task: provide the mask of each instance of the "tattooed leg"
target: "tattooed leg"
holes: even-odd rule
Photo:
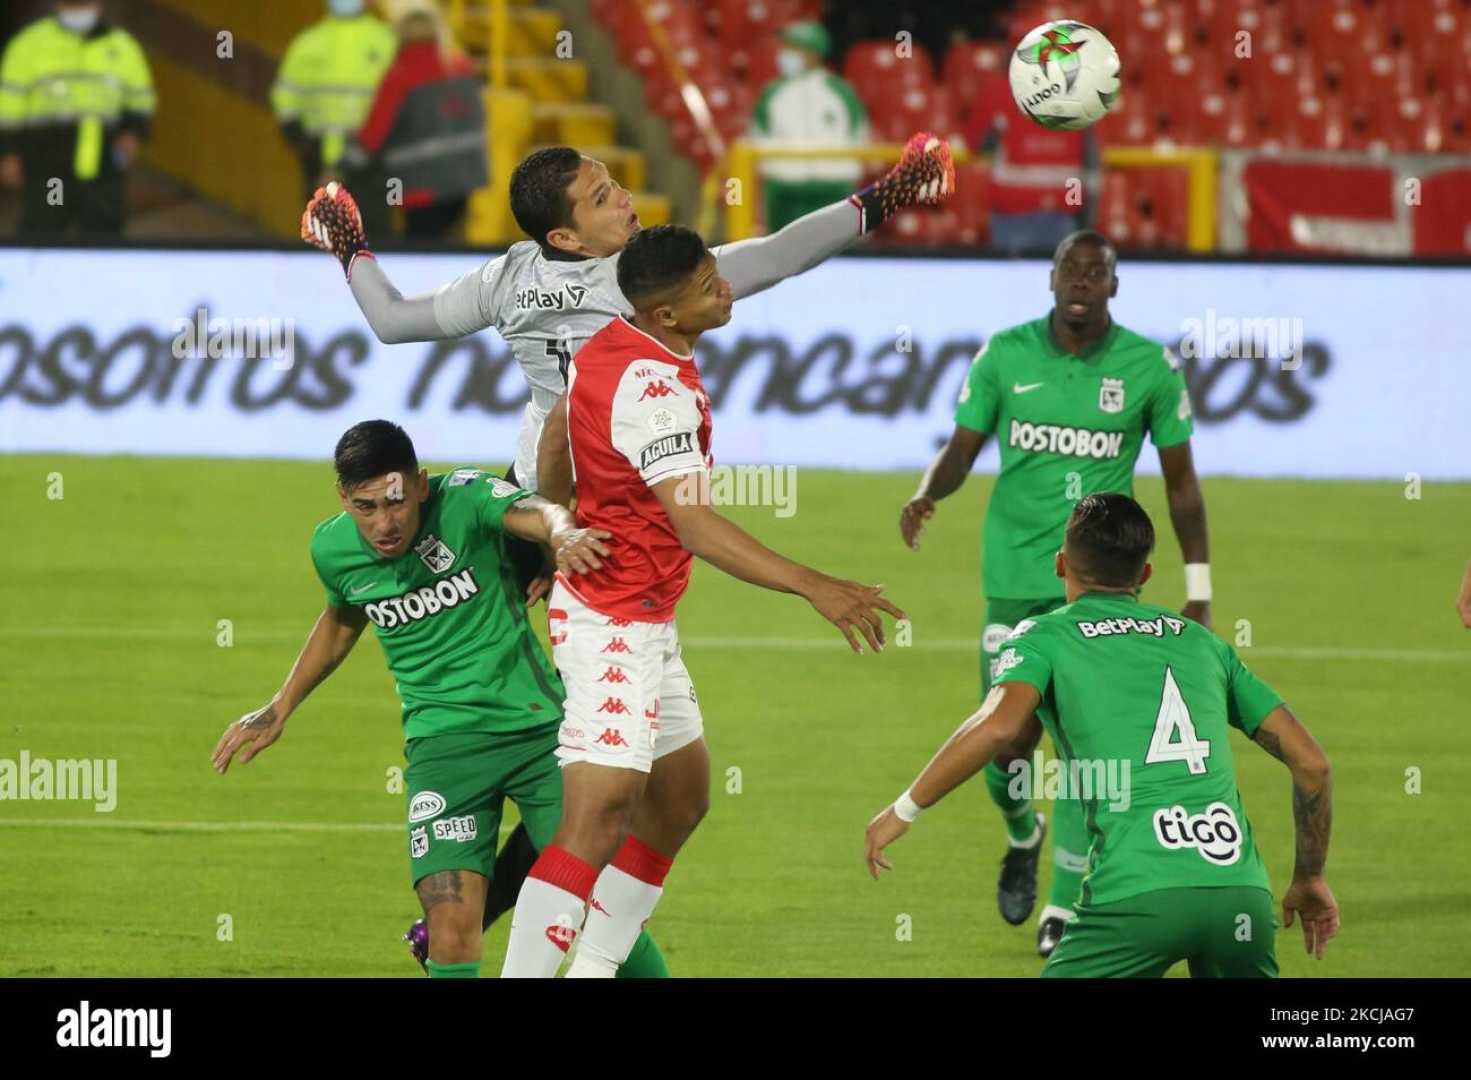
[[[417,883],[416,890],[429,927],[430,959],[436,963],[449,964],[479,962],[482,954],[482,936],[481,923],[488,882],[484,876],[469,870],[446,870],[426,876]]]

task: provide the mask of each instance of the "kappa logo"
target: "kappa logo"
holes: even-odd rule
[[[630,745],[620,732],[612,728],[605,728],[604,732],[595,739],[594,743],[605,745],[611,748],[622,748]]]
[[[1099,407],[1103,412],[1116,413],[1123,411],[1125,400],[1124,380],[1120,378],[1111,378],[1105,377],[1101,380],[1099,403]]]
[[[432,573],[440,573],[449,569],[453,564],[456,557],[453,551],[433,534],[429,534],[414,550]]]
[[[545,931],[546,938],[560,950],[566,953],[577,936],[577,931],[565,924],[557,923],[548,926]]]
[[[613,637],[601,651],[604,653],[624,653],[631,654],[632,651],[622,637]]]
[[[605,624],[620,628],[626,628],[633,626],[633,620],[609,616]]]
[[[630,710],[622,700],[610,696],[605,701],[596,711],[614,714],[621,714],[625,715],[630,714]]]
[[[436,817],[443,812],[446,807],[446,801],[439,793],[432,791],[422,791],[415,795],[409,806],[409,823],[416,823]]]
[[[595,681],[613,683],[630,683],[631,681],[621,669],[610,665],[601,676]]]
[[[666,382],[661,379],[645,386],[637,401],[641,401],[651,398],[662,398],[670,396],[677,396],[677,392],[672,389]]]

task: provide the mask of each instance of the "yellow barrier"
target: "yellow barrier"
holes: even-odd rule
[[[1157,150],[1146,147],[1112,147],[1104,150],[1102,160],[1106,167],[1128,168],[1185,167],[1188,171],[1188,213],[1186,247],[1191,252],[1209,252],[1215,249],[1217,211],[1217,154],[1213,150],[1201,148],[1183,148],[1171,150]]]
[[[752,196],[758,189],[757,163],[763,159],[837,159],[885,162],[896,162],[905,149],[902,144],[878,143],[852,148],[793,148],[759,147],[742,139],[731,145],[726,159],[728,182],[712,188],[717,201],[724,192],[726,235],[727,242],[756,236],[755,208]],[[965,148],[952,148],[954,160],[962,165],[974,157]],[[738,181],[738,187],[732,192],[729,181]]]
[[[756,236],[756,210],[754,194],[758,189],[757,165],[761,159],[792,159],[835,158],[887,162],[897,161],[904,147],[898,144],[875,144],[861,148],[761,148],[743,140],[731,145],[726,161],[728,182],[706,190],[705,199],[715,199],[715,206],[704,208],[712,219],[722,200],[725,204],[725,240],[730,241]],[[1200,147],[1159,150],[1143,147],[1114,147],[1103,150],[1103,165],[1114,168],[1183,167],[1188,170],[1189,212],[1187,226],[1187,250],[1207,253],[1215,248],[1217,153]],[[977,157],[962,149],[954,149],[954,159],[962,164]],[[733,191],[730,182],[738,182]]]

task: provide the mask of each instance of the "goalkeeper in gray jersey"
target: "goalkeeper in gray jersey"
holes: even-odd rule
[[[519,435],[512,480],[527,490],[537,490],[536,449],[545,417],[566,388],[570,360],[586,340],[617,316],[633,314],[616,283],[618,254],[640,226],[629,192],[613,181],[604,165],[566,146],[534,151],[517,166],[510,183],[511,212],[529,239],[430,294],[404,299],[372,257],[352,195],[336,184],[317,192],[303,216],[302,236],[309,244],[333,252],[343,263],[354,296],[379,340],[388,344],[461,337],[494,327],[507,342],[532,392]],[[836,254],[900,209],[918,203],[938,204],[954,190],[954,175],[948,145],[926,132],[910,139],[899,163],[883,179],[844,200],[800,218],[776,234],[714,247],[718,273],[731,283],[735,300],[757,293]]]
[[[640,226],[629,192],[613,181],[604,165],[567,146],[534,151],[517,166],[510,183],[511,210],[529,239],[430,294],[406,299],[393,285],[370,251],[356,203],[347,190],[334,182],[317,191],[302,216],[301,238],[340,259],[352,292],[376,336],[387,345],[467,336],[493,326],[506,340],[531,389],[508,479],[524,489],[538,491],[537,446],[546,418],[566,389],[569,365],[581,345],[614,318],[634,311],[617,286],[618,255]],[[797,219],[775,235],[716,246],[717,273],[731,283],[734,299],[755,294],[838,253],[903,208],[920,203],[937,205],[954,193],[955,173],[948,145],[928,132],[911,137],[898,164],[882,179],[844,200]],[[538,854],[519,825],[498,855],[483,914],[485,927],[514,905],[522,882]],[[542,553],[535,545],[512,541],[510,553],[531,603],[550,589]],[[421,961],[427,957],[427,931],[420,922],[405,936]]]

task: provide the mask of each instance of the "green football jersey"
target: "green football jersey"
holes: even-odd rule
[[[509,733],[560,722],[564,694],[559,678],[529,626],[526,608],[505,550],[504,514],[514,503],[532,494],[472,467],[430,477],[430,497],[423,505],[420,529],[404,556],[383,558],[362,537],[352,517],[345,511],[317,526],[311,541],[311,556],[332,607],[361,607],[373,624],[401,699],[405,739],[456,732]]]
[[[1170,350],[1114,323],[1096,347],[1079,357],[1063,351],[1053,339],[1050,314],[993,335],[975,359],[960,394],[954,421],[975,432],[998,435],[1001,468],[987,512],[983,533],[982,580],[985,597],[1036,600],[1063,595],[1062,581],[1053,575],[1053,556],[1061,546],[1067,519],[1078,499],[1098,491],[1132,495],[1134,468],[1147,431],[1157,448],[1185,443],[1192,435],[1191,406],[1181,370]]]
[[[1228,724],[1250,736],[1283,699],[1246,669],[1232,648],[1198,623],[1125,594],[1088,593],[1069,605],[1017,625],[998,659],[995,683],[1026,682],[1043,695],[1037,715],[1063,755],[1061,776],[1068,797],[1080,798],[1090,837],[1089,864],[1080,896],[1084,904],[1105,904],[1157,889],[1202,886],[1270,886],[1237,787]]]

